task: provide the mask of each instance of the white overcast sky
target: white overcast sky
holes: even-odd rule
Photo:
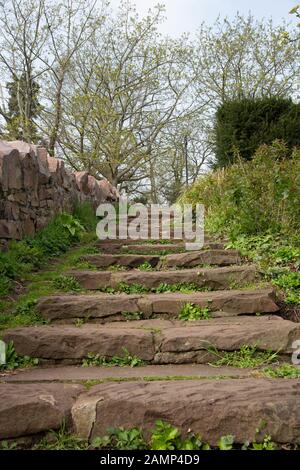
[[[231,17],[235,15],[237,11],[246,15],[250,12],[257,18],[272,17],[276,23],[280,22],[282,18],[289,20],[293,20],[289,12],[300,0],[253,0],[249,1],[245,0],[159,0],[135,0],[138,13],[144,15],[147,13],[148,9],[159,3],[166,5],[166,14],[167,18],[164,24],[161,25],[161,32],[173,36],[179,35],[184,32],[194,33],[203,20],[211,25],[219,15],[222,17]],[[111,6],[115,8],[119,4],[119,0],[111,0]]]

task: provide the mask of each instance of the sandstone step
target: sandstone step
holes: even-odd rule
[[[95,319],[103,322],[124,319],[122,312],[132,313],[141,312],[147,318],[161,314],[165,316],[177,317],[183,306],[187,303],[191,303],[204,307],[208,306],[213,316],[232,316],[244,314],[271,313],[278,311],[279,307],[275,304],[275,294],[273,289],[258,289],[256,290],[235,290],[204,292],[197,292],[189,294],[174,293],[139,295],[128,295],[124,294],[112,295],[107,294],[87,295],[60,295],[43,297],[39,300],[37,308],[43,317],[49,320],[61,320],[82,319],[91,320]]]
[[[80,385],[64,384],[40,384],[36,383],[18,384],[0,383],[0,440],[31,435],[59,428],[65,422],[70,425],[71,412],[71,408],[76,398],[84,391],[84,387]]]
[[[82,257],[83,260],[99,268],[105,268],[118,265],[130,268],[136,268],[145,263],[149,263],[152,267],[156,267],[160,261],[160,256],[125,254],[90,254]]]
[[[197,266],[205,264],[208,265],[216,265],[221,266],[236,265],[241,263],[241,258],[237,250],[226,250],[212,249],[214,250],[192,251],[181,253],[173,254],[165,256],[163,263],[164,267],[168,268],[177,267],[187,267],[191,268]]]
[[[164,254],[164,252],[168,252],[179,253],[186,251],[185,242],[176,240],[168,240],[168,244],[160,243],[160,240],[157,240],[157,244],[152,241],[150,244],[148,240],[105,240],[97,242],[96,245],[102,253],[114,254],[128,252],[133,252],[137,254]],[[221,250],[225,249],[225,244],[221,242],[209,241],[205,241],[203,248],[204,250],[213,249],[211,250],[217,249]]]
[[[211,265],[224,266],[240,264],[241,259],[237,250],[219,250],[211,250],[197,251],[167,255],[162,260],[162,264],[165,268],[186,267],[193,267],[203,265]],[[155,267],[159,264],[161,257],[153,255],[125,254],[89,254],[82,257],[82,259],[99,268],[103,268],[118,265],[133,268],[139,267],[141,265],[146,262]]]
[[[200,435],[203,442],[207,442],[211,445],[216,445],[221,436],[234,435],[235,442],[242,444],[246,441],[252,442],[262,439],[265,434],[269,434],[274,442],[300,444],[300,408],[298,404],[300,397],[300,379],[281,380],[271,379],[245,379],[241,380],[227,379],[219,381],[212,380],[176,382],[171,381],[155,382],[129,382],[100,384],[87,391],[77,400],[72,409],[72,414],[76,431],[83,438],[92,438],[105,435],[111,426],[129,428],[140,427],[148,431],[153,428],[158,419],[168,422],[182,430],[184,435],[190,432]],[[258,438],[257,431],[263,421],[267,424]]]
[[[121,248],[121,252],[128,252],[144,254],[162,254],[171,252],[175,253],[182,252],[186,251],[185,244],[183,243],[158,244],[152,244],[139,244],[133,245],[135,244],[123,245]]]
[[[28,327],[23,327],[5,331],[2,338],[6,342],[13,341],[17,354],[38,358],[43,361],[53,363],[78,364],[91,353],[99,355],[109,359],[115,356],[124,356],[124,347],[132,355],[138,356],[142,360],[158,364],[203,363],[208,363],[216,360],[216,355],[211,351],[212,347],[224,351],[230,351],[239,349],[244,345],[255,346],[260,350],[270,350],[285,355],[292,353],[292,343],[300,336],[300,325],[275,316],[269,317],[242,317],[193,322],[148,321],[137,321],[129,323],[115,323],[104,325],[86,324],[80,327],[64,325]]]
[[[122,367],[117,366],[113,367],[97,366],[93,367],[67,366],[38,367],[8,372],[0,374],[0,381],[5,383],[52,382],[75,382],[92,381],[141,380],[146,380],[149,378],[156,380],[168,379],[173,380],[183,380],[187,378],[199,379],[208,378],[217,379],[225,377],[236,378],[241,378],[250,376],[256,372],[251,369],[243,369],[225,366],[219,367],[203,364],[174,364],[169,365],[150,365],[138,367],[132,367],[128,366]]]
[[[216,268],[205,268],[167,271],[142,271],[138,270],[113,272],[109,271],[95,271],[91,270],[79,271],[69,271],[67,274],[73,277],[80,283],[83,288],[90,290],[95,290],[108,287],[117,288],[120,283],[125,283],[129,285],[136,284],[142,285],[150,289],[155,288],[164,283],[171,285],[181,283],[192,283],[200,288],[205,288],[213,290],[222,289],[227,289],[233,286],[237,287],[258,281],[261,278],[255,266],[235,266]]]

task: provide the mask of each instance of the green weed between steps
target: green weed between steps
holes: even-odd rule
[[[146,438],[142,429],[137,427],[128,429],[122,427],[116,428],[109,428],[106,435],[102,437],[95,437],[90,443],[71,434],[66,428],[64,423],[58,431],[51,431],[38,443],[34,445],[33,450],[97,450],[95,449],[107,450],[202,450],[206,451],[211,450],[219,450],[223,451],[238,450],[277,450],[277,446],[272,440],[271,436],[266,434],[253,442],[245,442],[243,445],[235,443],[235,436],[231,435],[221,436],[216,447],[212,447],[207,443],[203,442],[200,436],[190,433],[184,437],[179,429],[171,424],[158,419],[150,433],[150,437]],[[15,442],[2,441],[0,444],[0,450],[14,450],[18,448],[18,444]],[[259,427],[257,430],[257,436],[261,434]]]
[[[219,351],[213,347],[206,349],[211,353],[216,356],[216,360],[210,365],[218,366],[230,366],[238,368],[253,368],[258,367],[275,362],[279,353],[271,351],[259,351],[256,345],[248,346],[250,345],[243,345],[240,350],[230,351]]]
[[[126,366],[135,367],[145,365],[145,362],[136,356],[135,355],[131,355],[127,349],[123,348],[124,355],[122,357],[118,356],[114,356],[108,359],[105,357],[98,354],[89,353],[87,357],[82,361],[82,367],[99,366],[113,367],[116,366],[122,367]]]
[[[196,292],[206,292],[210,290],[207,288],[200,287],[193,283],[177,283],[173,284],[161,283],[158,287],[154,288],[149,288],[141,284],[136,283],[130,284],[124,282],[120,282],[116,288],[108,287],[103,288],[98,290],[100,291],[113,294],[118,293],[134,294],[157,293],[168,293],[177,292],[185,294]]]
[[[262,374],[267,377],[274,378],[299,378],[300,376],[300,367],[295,366],[291,364],[283,364],[279,366],[272,368],[273,367],[266,368],[262,370]]]
[[[201,307],[192,303],[186,303],[183,307],[179,314],[179,320],[190,321],[203,320],[207,320],[211,318],[210,311],[208,307]]]
[[[74,277],[61,274],[54,278],[52,282],[55,289],[66,292],[79,292],[83,290],[79,283]]]
[[[13,370],[19,368],[24,368],[37,366],[39,363],[39,359],[37,358],[32,358],[28,356],[21,356],[16,353],[13,342],[11,340],[6,346],[6,363],[1,365],[0,366],[0,370]]]
[[[126,321],[132,321],[141,320],[143,317],[143,312],[122,312],[122,315]]]
[[[142,271],[153,271],[153,268],[151,264],[147,261],[145,261],[145,262],[138,266],[138,269]]]

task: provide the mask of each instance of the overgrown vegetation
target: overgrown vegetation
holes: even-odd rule
[[[214,366],[230,366],[240,368],[253,368],[258,367],[275,362],[279,353],[271,351],[259,351],[256,345],[251,346],[247,345],[243,345],[239,350],[231,351],[219,351],[215,348],[208,348],[209,352],[216,356],[216,359],[213,363]]]
[[[97,449],[106,450],[192,450],[220,450],[224,451],[233,450],[276,450],[277,446],[272,440],[271,436],[267,434],[251,443],[247,441],[242,445],[235,443],[235,436],[231,435],[221,436],[216,447],[212,447],[207,443],[203,442],[201,437],[190,432],[184,437],[179,429],[171,424],[161,420],[157,420],[154,427],[150,432],[150,437],[146,438],[142,429],[137,427],[128,429],[122,427],[116,428],[109,428],[106,435],[102,437],[95,437],[90,443],[71,434],[66,428],[64,423],[58,431],[52,431],[35,446],[34,449],[53,450],[93,450]],[[2,448],[10,448],[9,442],[3,441]],[[15,445],[12,446],[12,450],[17,448],[17,443],[10,443]],[[257,435],[261,434],[260,428],[257,428]]]
[[[109,359],[105,357],[98,354],[90,353],[88,354],[87,358],[83,359],[82,364],[83,367],[98,366],[103,366],[110,367],[117,366],[121,367],[126,366],[135,367],[144,365],[144,361],[143,361],[135,355],[131,355],[127,349],[123,348],[124,356],[114,356]]]
[[[61,214],[56,217],[33,238],[29,238],[18,242],[11,242],[7,252],[0,253],[0,329],[43,323],[47,323],[39,314],[36,309],[36,303],[41,296],[63,291],[77,292],[81,289],[76,280],[65,274],[68,270],[76,268],[87,268],[87,263],[81,259],[83,255],[99,252],[94,245],[96,238],[95,233],[86,231],[87,220],[96,219],[95,215],[88,209],[88,214],[84,220],[80,220],[69,214]],[[84,210],[80,209],[82,215],[88,206],[84,206]],[[49,261],[59,256],[59,260]]]
[[[238,157],[234,164],[225,169],[215,171],[201,178],[190,188],[185,192],[181,199],[182,202],[203,203],[206,209],[206,230],[212,233],[228,237],[230,241],[226,247],[239,249],[243,255],[257,263],[265,273],[266,279],[271,281],[281,289],[285,301],[289,304],[300,305],[299,289],[300,243],[299,235],[300,223],[300,150],[295,148],[290,156],[285,142],[276,140],[270,146],[264,145],[259,148],[251,161],[246,161]]]
[[[190,321],[203,320],[207,320],[211,318],[210,311],[208,307],[201,307],[192,303],[186,303],[183,307],[179,314],[179,320]]]
[[[8,294],[13,280],[18,279],[28,273],[45,266],[48,260],[52,258],[57,257],[68,250],[71,246],[80,241],[85,229],[80,220],[69,214],[64,213],[55,217],[46,227],[36,234],[35,238],[28,238],[18,242],[14,241],[10,243],[8,251],[0,253],[0,297],[4,297]]]

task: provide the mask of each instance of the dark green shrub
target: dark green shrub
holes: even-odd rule
[[[275,141],[269,146],[264,145],[259,148],[251,161],[240,160],[227,168],[212,172],[202,177],[191,187],[185,193],[182,198],[182,202],[193,203],[203,203],[206,211],[205,227],[208,231],[227,234],[234,238],[241,235],[256,235],[270,233],[280,233],[285,235],[298,234],[300,226],[300,153],[299,149],[294,149],[290,159],[281,158],[286,154],[286,146],[281,142]]]
[[[234,162],[237,151],[243,159],[251,160],[257,148],[263,144],[270,144],[276,139],[282,139],[287,143],[286,156],[290,156],[293,146],[300,146],[300,104],[295,104],[290,99],[274,98],[252,99],[246,99],[226,102],[220,106],[216,114],[215,132],[216,146],[215,150],[216,156],[215,167],[224,167]]]

